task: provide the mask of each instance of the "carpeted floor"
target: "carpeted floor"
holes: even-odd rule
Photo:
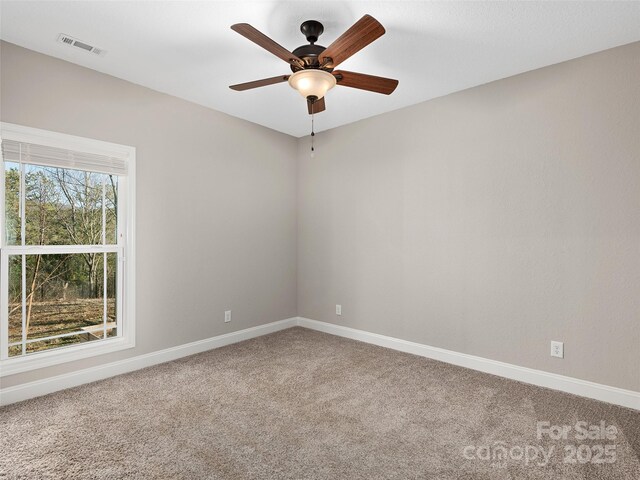
[[[441,479],[640,479],[640,412],[515,382],[418,357],[297,327],[281,332],[128,374],[9,406],[0,409],[0,479]],[[565,439],[537,438],[537,422],[572,426]],[[609,429],[610,438],[581,440],[574,424],[581,421]]]

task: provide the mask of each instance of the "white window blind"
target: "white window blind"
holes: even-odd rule
[[[27,163],[60,168],[65,168],[123,176],[127,174],[128,158],[82,152],[55,147],[22,142],[8,139],[2,139],[2,154],[5,161],[20,163]]]

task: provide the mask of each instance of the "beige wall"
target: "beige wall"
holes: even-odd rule
[[[462,352],[638,391],[640,379],[640,42],[488,84],[317,135],[315,158],[310,158],[308,137],[299,143],[298,315]],[[565,360],[549,356],[551,339],[565,341]],[[342,304],[343,316],[335,316],[335,304]]]
[[[289,317],[296,316],[296,139],[259,126],[81,67],[6,43],[1,43],[1,117],[2,121],[129,145],[137,148],[137,344],[135,349],[3,378],[3,387],[145,353]],[[233,309],[233,322],[224,325],[223,318],[225,309]]]

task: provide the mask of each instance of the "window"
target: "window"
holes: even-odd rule
[[[134,237],[133,233],[135,148],[3,123],[1,127],[3,167],[0,171],[0,185],[3,197],[3,207],[0,212],[1,243],[0,252],[0,372],[3,376],[134,346]]]

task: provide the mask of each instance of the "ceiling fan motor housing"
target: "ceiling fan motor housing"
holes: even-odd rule
[[[303,45],[295,49],[292,53],[305,62],[305,68],[319,68],[320,65],[319,60],[319,56],[326,48],[319,45],[312,44],[308,45]],[[292,65],[291,64],[291,68],[294,72],[302,68]]]

